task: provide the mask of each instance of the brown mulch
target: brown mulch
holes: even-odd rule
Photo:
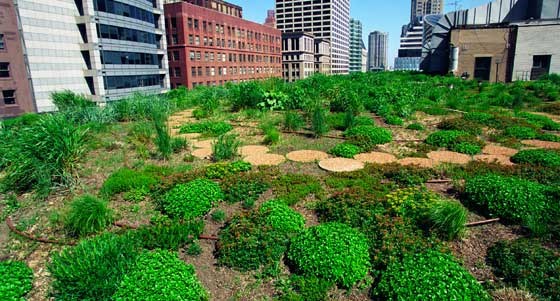
[[[212,155],[212,149],[208,148],[201,148],[195,150],[191,153],[192,155],[193,156],[200,159],[210,159]]]
[[[423,168],[433,168],[434,166],[434,162],[432,159],[424,158],[419,158],[409,157],[411,158],[406,158],[398,160],[398,164],[405,166],[415,166]]]
[[[472,159],[471,156],[455,152],[447,151],[433,151],[427,154],[428,158],[433,160],[436,164],[440,163],[465,164],[469,163]]]
[[[496,163],[507,166],[512,166],[515,164],[510,161],[510,157],[509,156],[501,155],[477,155],[473,158],[477,161],[479,161],[489,163]]]
[[[369,153],[364,153],[354,156],[354,159],[364,163],[369,163],[384,164],[393,163],[397,161],[397,159],[394,155],[386,153],[378,152],[371,152]]]
[[[322,169],[333,172],[350,172],[362,169],[364,168],[364,163],[357,160],[344,158],[333,158],[329,159],[326,159],[319,162],[319,165]]]
[[[275,154],[255,154],[257,155],[252,155],[244,157],[244,161],[250,163],[254,166],[276,166],[281,164],[286,161],[285,157],[281,155]]]
[[[193,144],[193,147],[198,148],[207,149],[211,149],[212,147],[213,140],[201,140],[203,141],[198,141]]]
[[[484,147],[482,152],[486,155],[493,155],[506,156],[510,157],[516,154],[517,154],[518,150],[511,148],[496,145],[490,144]]]
[[[246,146],[240,147],[238,153],[242,156],[247,157],[245,156],[264,154],[268,153],[270,151],[268,147],[259,145],[248,145]]]
[[[319,151],[313,150],[300,150],[298,151],[291,152],[286,155],[286,156],[288,160],[298,162],[304,163],[308,163],[326,159],[330,156],[327,153]]]
[[[537,140],[523,140],[522,143],[526,145],[540,148],[551,149],[560,149],[560,142],[553,142]]]

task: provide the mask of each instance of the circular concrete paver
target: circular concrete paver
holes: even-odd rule
[[[255,155],[246,156],[243,160],[244,161],[250,163],[254,166],[276,166],[281,164],[287,160],[284,156],[276,154],[257,154]]]
[[[326,153],[321,151],[311,150],[300,150],[298,151],[291,152],[286,155],[286,156],[288,160],[296,162],[307,163],[323,160],[328,158],[330,156]]]
[[[198,148],[207,149],[211,149],[212,147],[212,142],[213,144],[214,140],[201,140],[203,141],[198,141],[193,144],[193,147]]]
[[[354,156],[354,159],[364,163],[383,164],[385,164],[397,162],[397,158],[393,155],[391,154],[379,152],[372,152],[368,153],[364,153]]]
[[[433,160],[432,160],[428,158],[419,158],[411,157],[409,158],[405,158],[398,160],[398,164],[405,166],[415,166],[423,168],[433,168],[434,164]]]
[[[191,154],[195,157],[200,159],[204,159],[208,160],[211,159],[212,155],[212,149],[206,148],[195,149]]]
[[[468,155],[455,152],[447,151],[433,151],[427,154],[428,158],[433,160],[435,164],[440,163],[442,163],[461,164],[461,165],[469,163],[472,159],[471,156]]]
[[[537,140],[523,140],[522,143],[526,145],[540,148],[549,149],[560,149],[560,142],[553,142]]]
[[[324,159],[319,162],[319,167],[325,170],[333,172],[350,172],[360,170],[364,168],[364,163],[357,160],[344,158],[332,158],[328,159]]]
[[[507,166],[512,166],[515,164],[510,161],[510,157],[509,156],[499,155],[488,155],[485,154],[481,155],[477,155],[473,158],[477,161],[491,163],[496,163]]]
[[[259,145],[245,145],[247,146],[240,147],[238,151],[240,155],[245,157],[248,156],[268,153],[270,151],[268,147]]]
[[[482,151],[484,155],[494,155],[507,156],[511,156],[515,155],[518,151],[518,150],[511,148],[501,146],[497,145],[489,144],[484,147]]]

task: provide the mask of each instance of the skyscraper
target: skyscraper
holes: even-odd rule
[[[411,0],[411,23],[414,23],[418,17],[422,17],[426,15],[435,14],[442,14],[444,7],[444,0]]]
[[[386,70],[388,66],[387,63],[388,34],[379,31],[375,31],[370,33],[369,37],[369,41],[368,64],[368,71],[382,71]]]
[[[276,17],[275,10],[268,10],[267,12],[267,16],[264,25],[269,26],[275,28],[276,28]]]
[[[349,72],[362,72],[362,47],[363,43],[362,36],[362,25],[361,21],[354,19],[350,19],[350,55]]]
[[[314,34],[314,38],[330,40],[331,46],[331,65],[333,74],[345,74],[349,72],[350,24],[350,0],[324,0],[319,3],[315,1],[287,0],[276,0],[277,28],[284,33],[303,32]]]

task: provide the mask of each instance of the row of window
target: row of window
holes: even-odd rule
[[[217,52],[219,53],[212,52],[190,51],[189,56],[190,61],[202,61],[203,56],[205,62],[212,62],[216,61],[221,62],[253,62],[276,63],[281,63],[281,58],[279,57],[247,54],[243,54],[229,53],[229,54]],[[175,51],[169,54],[170,60],[175,61],[180,61],[180,55],[179,51]]]
[[[4,34],[1,34],[0,32],[0,50],[4,50],[5,48]]]
[[[101,62],[104,64],[113,64],[136,65],[159,65],[158,59],[156,54],[142,53],[131,52],[109,51],[101,51]]]
[[[192,77],[203,76],[209,77],[216,76],[221,76],[234,75],[241,74],[239,75],[254,74],[272,74],[281,72],[279,68],[267,67],[203,67],[191,67],[191,73],[190,73]],[[179,66],[174,68],[170,68],[170,77],[182,77],[182,70]]]
[[[154,33],[151,33],[133,29],[102,24],[98,24],[98,35],[102,38],[120,40],[137,42],[157,45],[156,37]]]
[[[258,44],[241,42],[242,41],[231,40],[227,39],[227,48],[234,49],[248,50],[253,51],[262,51],[267,52],[274,51],[279,52],[281,47],[274,47],[267,45]],[[213,47],[213,46],[219,47],[226,48],[226,39],[216,38],[216,44],[214,45],[214,40],[212,37],[202,36],[189,34],[188,39],[188,45],[201,46],[201,45],[206,46]],[[178,44],[177,34],[172,34],[170,39],[171,44]]]
[[[158,86],[163,86],[163,80],[159,74],[154,75],[148,75],[126,76],[108,76],[104,77],[106,89],[120,89],[141,87]]]
[[[127,4],[112,0],[95,0],[94,3],[94,9],[97,11],[109,13],[126,17],[128,17],[154,24],[157,26],[153,13],[135,6]]]

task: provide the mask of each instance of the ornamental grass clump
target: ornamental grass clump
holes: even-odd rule
[[[225,134],[220,136],[219,136],[216,142],[212,144],[212,159],[216,162],[233,159],[238,156],[238,150],[241,143],[237,137],[237,135],[229,134]]]
[[[21,300],[25,300],[25,296],[32,288],[33,276],[33,272],[23,261],[16,261],[8,260],[6,261],[0,261],[0,279],[3,279],[0,282],[0,300],[12,301]]]
[[[468,211],[461,203],[451,200],[440,200],[431,205],[428,211],[428,222],[431,230],[435,231],[440,237],[446,240],[452,240],[461,237],[464,233],[466,229],[465,225],[467,221]]]
[[[197,179],[185,184],[179,184],[165,194],[162,200],[162,206],[165,212],[172,217],[187,220],[203,216],[218,202],[224,199],[223,192],[218,184],[206,179]]]
[[[376,145],[388,143],[392,141],[392,135],[390,131],[384,128],[373,126],[357,126],[347,130],[344,134],[346,138],[350,141],[350,143],[359,147],[364,151],[369,151],[373,149]]]
[[[491,300],[490,296],[472,275],[462,267],[452,255],[446,254],[433,250],[427,250],[420,253],[412,253],[406,254],[402,260],[397,260],[392,262],[388,265],[387,270],[383,272],[379,284],[373,290],[373,296],[385,300],[416,300],[420,301],[429,300],[467,300],[478,301]]]
[[[174,253],[168,251],[158,250],[159,251],[145,252],[139,256],[134,266],[128,274],[123,277],[118,289],[111,299],[118,301],[149,300],[151,301],[182,300],[201,301],[208,300],[208,294],[198,279],[193,266],[186,264]]]
[[[522,150],[510,158],[512,162],[520,164],[526,164],[539,166],[544,167],[560,167],[560,152],[552,150],[540,149],[529,149],[527,150]]]
[[[106,202],[90,195],[85,195],[72,201],[69,207],[69,209],[64,219],[64,227],[71,236],[82,237],[99,232],[113,222],[113,212],[108,206]]]
[[[294,268],[297,273],[307,276],[313,276],[322,278],[336,283],[347,288],[351,287],[359,281],[364,279],[367,275],[370,268],[368,242],[366,237],[358,231],[344,224],[338,223],[326,223],[307,229],[299,235],[294,237],[291,242],[287,257],[290,263]]]

